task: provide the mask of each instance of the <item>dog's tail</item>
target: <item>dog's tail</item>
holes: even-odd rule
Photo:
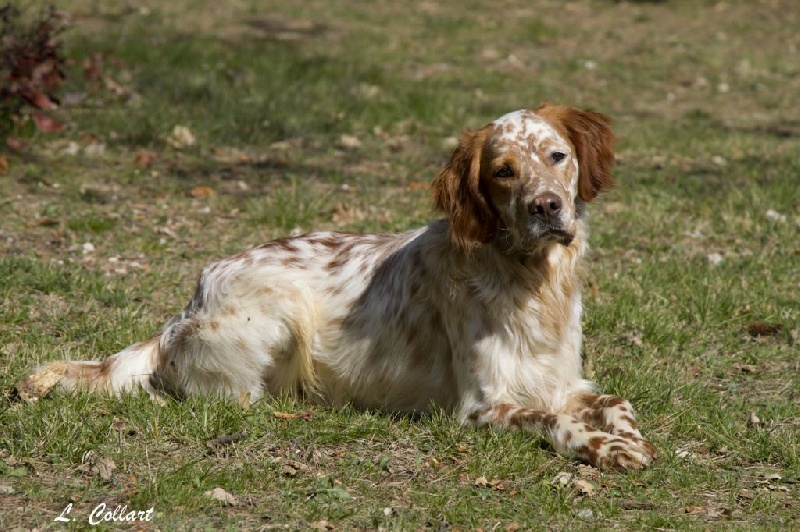
[[[152,395],[154,391],[151,380],[158,366],[161,339],[157,336],[149,340],[137,343],[102,361],[54,361],[40,366],[17,385],[17,392],[24,399],[33,399],[44,396],[51,391],[66,392],[83,391],[105,393],[112,395],[119,395],[142,388]]]

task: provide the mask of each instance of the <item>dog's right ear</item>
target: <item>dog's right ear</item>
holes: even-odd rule
[[[484,130],[474,132],[467,130],[463,134],[460,142],[446,165],[437,175],[432,184],[435,207],[444,211],[448,218],[451,237],[456,246],[466,252],[478,244],[487,243],[494,237],[497,227],[497,218],[481,185],[481,161],[486,135]]]

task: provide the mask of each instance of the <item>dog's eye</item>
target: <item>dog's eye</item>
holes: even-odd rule
[[[564,152],[556,151],[550,155],[551,159],[554,163],[559,163],[565,159],[566,158],[566,154]]]
[[[505,179],[514,177],[513,170],[508,166],[502,166],[495,171],[494,174],[495,177]]]

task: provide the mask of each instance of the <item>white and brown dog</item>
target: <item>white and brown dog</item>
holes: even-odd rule
[[[586,204],[612,185],[613,137],[607,116],[591,111],[551,105],[509,113],[476,132],[466,132],[447,165],[432,182],[435,202],[447,218],[402,234],[361,234],[318,232],[277,240],[213,264],[202,271],[192,301],[155,338],[133,345],[103,361],[53,362],[36,371],[60,370],[59,390],[77,389],[118,394],[142,388],[151,394],[205,395],[238,400],[298,393],[314,401],[334,405],[350,404],[394,412],[423,412],[436,405],[455,412],[464,423],[521,428],[545,437],[556,450],[600,467],[639,468],[648,465],[657,453],[639,432],[630,404],[620,397],[596,394],[581,373],[581,282],[577,273],[587,248]]]

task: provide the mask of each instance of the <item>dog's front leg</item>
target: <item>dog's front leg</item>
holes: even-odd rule
[[[490,425],[499,427],[525,430],[545,438],[559,454],[574,456],[592,465],[602,469],[638,469],[649,465],[652,459],[652,454],[632,440],[601,431],[569,414],[561,413],[552,413],[541,410],[530,409],[508,404],[498,404],[490,406],[475,408],[464,417],[475,426],[485,426]]]
[[[580,420],[613,435],[630,441],[642,448],[651,459],[657,458],[657,451],[653,445],[643,439],[636,422],[631,404],[626,400],[618,396],[597,394],[589,392],[577,392],[568,399],[566,411]]]

